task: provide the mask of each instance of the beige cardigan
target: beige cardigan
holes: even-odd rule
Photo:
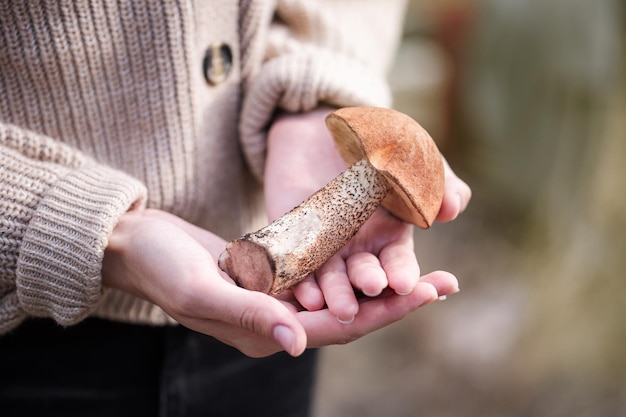
[[[276,109],[306,112],[322,102],[336,106],[363,104],[385,106],[390,104],[385,77],[398,41],[405,0],[220,0],[147,0],[120,2],[101,0],[60,0],[52,2],[13,1],[0,3],[0,333],[11,330],[29,316],[51,317],[62,325],[71,325],[90,315],[125,321],[158,324],[172,322],[160,308],[121,292],[101,287],[100,269],[107,238],[122,213],[135,207],[152,207],[168,211],[229,239],[265,222],[258,197],[263,174],[266,129]]]

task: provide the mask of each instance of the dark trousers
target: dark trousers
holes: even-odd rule
[[[297,359],[281,353],[262,359],[251,359],[212,338],[191,331],[183,327],[154,327],[125,324],[89,318],[77,326],[63,328],[48,320],[30,320],[8,335],[0,336],[0,417],[56,416],[123,417],[244,416],[301,417],[308,416],[311,403],[316,352],[312,349]]]

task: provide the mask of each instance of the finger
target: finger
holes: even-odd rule
[[[444,160],[445,183],[444,194],[440,211],[437,217],[437,221],[444,222],[454,220],[458,215],[464,211],[469,203],[472,194],[471,189],[468,185],[455,174],[445,159]]]
[[[234,325],[229,324],[215,320],[207,319],[196,319],[184,324],[185,326],[193,330],[210,335],[221,342],[238,350],[245,355],[252,358],[260,358],[272,355],[283,350],[282,346],[273,339],[269,339]]]
[[[296,315],[304,327],[309,337],[309,347],[316,347],[337,344],[343,344],[351,342],[363,336],[402,319],[422,306],[438,299],[437,289],[431,284],[426,282],[420,282],[410,294],[401,296],[391,292],[391,295],[385,297],[369,298],[360,305],[359,313],[352,323],[340,325],[327,310],[312,312],[301,312]]]
[[[339,255],[335,255],[328,260],[316,273],[318,283],[324,295],[329,312],[341,323],[348,323],[353,320],[359,309],[359,305],[347,274],[345,262]]]
[[[439,297],[453,294],[459,292],[459,284],[457,278],[452,274],[448,272],[444,271],[435,271],[421,277],[419,282],[427,283],[431,285],[435,288],[437,292]]]
[[[306,310],[319,310],[323,308],[325,304],[324,295],[313,274],[311,274],[304,280],[298,284],[292,289],[294,297]]]
[[[390,244],[382,250],[379,257],[381,265],[386,274],[389,285],[398,295],[405,295],[411,293],[419,281],[420,271],[419,265],[416,258],[413,245],[409,242],[402,240]]]
[[[379,259],[374,254],[367,252],[360,252],[351,255],[347,258],[346,263],[348,276],[353,285],[362,291],[366,296],[373,297],[379,295],[388,284],[386,275],[381,266]]]
[[[303,328],[294,315],[278,300],[260,292],[250,291],[231,285],[223,283],[220,296],[213,298],[212,308],[215,316],[219,320],[235,325],[276,342],[288,353],[293,356],[298,356],[304,352],[307,344],[307,337]]]

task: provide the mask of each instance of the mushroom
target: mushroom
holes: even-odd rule
[[[265,227],[228,243],[218,261],[219,267],[244,288],[276,295],[298,283],[320,267],[352,238],[380,204],[399,219],[424,228],[430,227],[438,214],[442,202],[444,181],[443,161],[437,146],[426,131],[415,121],[405,114],[390,109],[370,107],[347,107],[335,111],[326,118],[326,123],[342,156],[350,167],[297,207]]]

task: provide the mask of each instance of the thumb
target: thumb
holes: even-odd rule
[[[227,300],[223,311],[228,313],[227,320],[232,324],[274,341],[278,344],[288,353],[293,356],[300,356],[307,347],[307,336],[303,326],[296,318],[294,314],[280,301],[270,296],[260,292],[246,290],[235,286],[230,285],[230,290],[236,293],[223,299]]]

